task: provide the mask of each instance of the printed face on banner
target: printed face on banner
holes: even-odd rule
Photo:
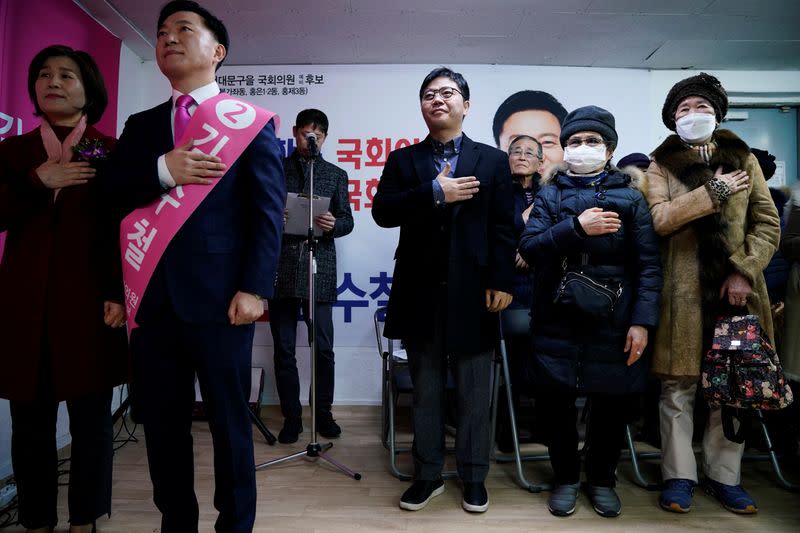
[[[80,116],[86,103],[85,90],[78,65],[71,59],[67,57],[50,57],[44,63],[38,74],[35,84],[35,91],[39,107],[52,123],[61,120],[70,120]]]
[[[510,143],[517,137],[521,135],[531,136],[541,143],[543,151],[542,171],[553,164],[557,164],[563,161],[563,149],[560,144],[559,138],[561,131],[561,126],[556,116],[546,110],[527,110],[514,113],[506,120],[499,135],[500,149],[506,152]]]
[[[306,139],[309,133],[314,133],[317,138],[317,147],[320,151],[327,137],[325,133],[323,133],[321,129],[310,124],[302,127],[293,127],[292,131],[294,136],[296,149],[299,150],[300,154],[305,157],[309,156],[308,144]]]
[[[201,17],[193,12],[180,11],[169,16],[157,31],[156,60],[160,70],[171,81],[180,80],[186,77],[209,71],[214,72],[216,64],[223,60],[226,54],[225,46],[218,43],[214,35],[205,25]]]
[[[451,79],[444,77],[439,77],[431,81],[424,92],[437,91],[433,99],[421,101],[421,108],[424,120],[431,132],[452,129],[460,129],[464,118],[469,110],[470,102],[465,100],[459,91],[456,83]],[[453,88],[456,92],[448,99],[443,98],[439,91],[445,88]]]

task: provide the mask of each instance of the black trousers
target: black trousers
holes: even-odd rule
[[[274,367],[276,386],[280,401],[282,414],[286,418],[299,418],[302,414],[300,399],[300,385],[296,359],[297,322],[300,310],[307,327],[309,323],[309,314],[308,301],[297,298],[268,299],[269,320],[274,346]],[[330,411],[334,398],[335,366],[333,346],[334,342],[334,334],[331,303],[317,302],[315,308],[316,362],[316,406],[318,411]]]
[[[10,401],[10,410],[12,425],[12,463],[18,491],[19,521],[25,528],[33,529],[57,525],[58,463],[56,437],[56,425],[59,402],[52,400],[47,385],[42,385],[38,398],[31,403]],[[112,389],[66,401],[71,438],[71,451],[68,496],[69,522],[76,525],[90,524],[103,514],[110,514],[111,506],[112,466],[113,454],[111,408]]]
[[[589,394],[590,409],[587,426],[585,470],[588,484],[597,486],[612,487],[616,485],[615,472],[620,457],[628,413],[627,405],[633,400],[631,395]],[[543,428],[547,428],[548,447],[556,485],[578,483],[580,479],[581,460],[578,447],[579,439],[577,424],[578,410],[576,406],[577,393],[571,389],[558,388],[545,391],[538,391],[536,396],[537,420],[541,420]]]
[[[490,404],[492,351],[453,355],[447,352],[445,340],[446,299],[442,290],[435,302],[436,307],[434,339],[430,342],[416,345],[405,342],[413,390],[413,409],[414,437],[412,449],[415,467],[414,480],[434,480],[440,478],[445,460],[445,416],[447,408],[446,393],[448,365],[452,368],[456,390],[456,460],[459,477],[463,482],[484,482],[489,470],[490,444]]]
[[[198,531],[199,507],[194,488],[194,460],[192,430],[192,410],[195,399],[195,374],[200,387],[212,437],[214,458],[214,506],[220,512],[214,528],[219,533],[251,533],[255,521],[257,496],[252,428],[248,403],[251,384],[251,366],[254,325],[232,326],[225,324],[195,324],[183,322],[171,312],[164,312],[159,320],[133,331],[131,341],[136,386],[134,399],[144,430],[155,504],[162,513],[161,533],[190,533]]]

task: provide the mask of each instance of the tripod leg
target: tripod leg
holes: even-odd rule
[[[261,433],[264,437],[269,445],[274,445],[277,439],[276,438],[265,425],[262,421],[252,410],[248,409],[249,414],[251,419],[253,423],[256,427]]]
[[[360,473],[355,472],[349,469],[349,468],[338,462],[323,452],[317,455],[322,459],[330,464],[335,467],[342,472],[355,480],[361,480],[362,477]]]
[[[255,470],[257,471],[295,459],[305,457],[307,457],[307,451],[303,450],[287,456],[272,460],[256,465]]]

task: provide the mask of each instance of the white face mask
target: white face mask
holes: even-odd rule
[[[585,144],[583,144],[576,148],[572,148],[568,146],[564,148],[564,160],[568,165],[571,172],[578,174],[588,174],[600,170],[604,167],[607,160],[606,151],[606,146],[602,144],[595,147],[591,147]]]
[[[715,115],[706,113],[690,113],[676,120],[676,132],[686,143],[693,143],[705,140],[711,137],[716,127],[716,119]]]

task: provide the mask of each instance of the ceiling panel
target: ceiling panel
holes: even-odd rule
[[[786,56],[800,57],[800,41],[792,43],[780,42],[722,41],[670,41],[658,50],[651,60],[661,68],[673,69],[677,68],[696,69],[742,69],[741,65],[758,65],[758,69],[781,70],[786,68]]]
[[[691,63],[698,68],[765,69],[800,70],[800,0],[432,0],[203,0],[202,4],[225,21],[232,41],[228,64],[383,63],[483,63],[621,67],[657,69],[676,68]],[[117,26],[130,27],[135,31],[117,31],[127,40],[141,40],[130,46],[145,59],[151,59],[157,17],[164,0],[78,0],[107,24],[109,3],[122,15]]]
[[[715,0],[703,10],[705,13],[731,15],[760,16],[769,13],[776,15],[792,16],[796,18],[800,9],[800,3],[796,0]]]
[[[594,0],[586,11],[590,13],[635,14],[642,14],[646,13],[657,14],[680,14],[684,15],[688,14],[701,13],[705,7],[713,3],[713,0],[672,0],[660,2],[644,2],[640,0]]]

